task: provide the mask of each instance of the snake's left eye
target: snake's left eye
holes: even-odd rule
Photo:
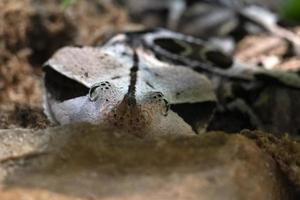
[[[91,101],[96,101],[97,99],[100,95],[102,96],[107,95],[107,92],[111,90],[112,86],[109,81],[104,81],[102,82],[97,83],[93,85],[92,85],[89,91],[89,92],[88,96]]]
[[[101,87],[100,86],[99,84],[96,84],[94,85],[90,88],[88,96],[91,101],[96,101],[99,95],[98,91],[97,93],[97,88]]]

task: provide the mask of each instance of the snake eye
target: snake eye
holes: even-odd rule
[[[96,101],[99,96],[101,95],[105,95],[105,93],[111,90],[112,86],[108,81],[103,81],[105,82],[100,82],[93,85],[91,87],[89,91],[88,98],[89,96],[90,101]]]
[[[97,83],[93,85],[92,85],[89,91],[88,97],[90,100],[91,101],[96,101],[99,96],[99,93],[97,89],[101,86],[102,83]]]
[[[170,111],[170,106],[169,102],[165,99],[163,99],[163,100],[165,104],[165,112],[163,113],[165,117],[166,115],[167,117],[168,113],[169,109]]]

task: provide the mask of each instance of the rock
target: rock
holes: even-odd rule
[[[101,129],[93,126],[82,124],[45,129],[36,131],[21,129],[0,131],[0,175],[2,180],[0,194],[0,199],[20,199],[25,198],[35,200],[62,199],[60,200],[95,199],[208,199],[232,200],[237,199],[288,199],[286,192],[288,187],[285,181],[272,158],[258,147],[254,142],[241,135],[227,135],[220,132],[213,132],[206,134],[191,136],[180,134],[169,136],[154,136],[146,138],[141,138],[115,131]]]

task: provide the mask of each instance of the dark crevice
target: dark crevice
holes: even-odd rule
[[[52,97],[59,101],[63,101],[77,97],[87,95],[89,91],[89,88],[80,83],[65,76],[59,73],[50,67],[45,66],[47,67],[44,67],[45,75],[45,79],[44,77],[45,82],[45,86]]]
[[[193,103],[173,104],[171,106],[171,110],[172,110],[177,113],[180,117],[192,127],[195,132],[198,132],[198,128],[205,125],[210,118],[215,108],[216,104],[215,102],[203,102],[201,103]]]
[[[210,122],[207,128],[208,131],[223,131],[227,133],[235,133],[240,131],[244,129],[254,130],[254,129],[258,128],[256,124],[253,124],[253,122],[251,118],[248,113],[244,112],[243,112],[237,108],[230,109],[228,108],[225,108],[221,109],[217,109],[212,120]]]

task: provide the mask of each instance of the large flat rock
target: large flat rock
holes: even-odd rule
[[[0,199],[7,200],[23,199],[38,200],[69,200],[86,199],[90,200],[101,199],[118,200],[162,199],[166,200],[183,199],[211,200],[218,199],[227,200],[267,199],[271,200],[282,199],[287,199],[285,182],[271,157],[266,153],[260,150],[254,142],[241,135],[229,135],[214,132],[196,136],[179,135],[145,138],[140,138],[133,136],[86,125],[77,125],[37,130],[0,130],[0,175],[2,180],[0,194]]]

